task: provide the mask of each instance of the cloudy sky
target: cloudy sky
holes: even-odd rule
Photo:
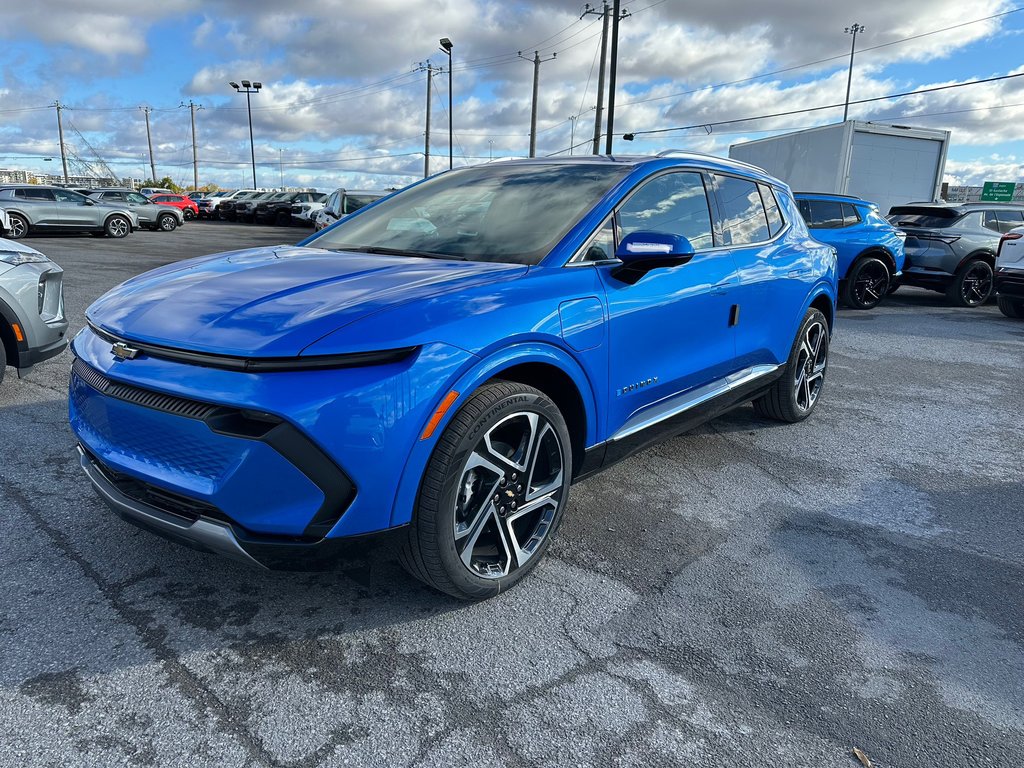
[[[533,65],[519,57],[541,53],[537,155],[590,151],[597,93],[600,17],[583,14],[583,3],[549,0],[530,2],[478,0],[379,0],[365,5],[347,0],[177,0],[173,3],[130,0],[14,0],[0,4],[0,166],[60,171],[54,100],[65,104],[65,141],[82,160],[93,163],[98,155],[122,176],[149,177],[143,105],[150,107],[157,174],[192,183],[188,100],[196,103],[201,182],[231,187],[251,184],[246,100],[227,85],[232,80],[262,81],[264,88],[252,101],[258,182],[318,187],[382,188],[422,177],[427,62],[446,69],[432,78],[432,172],[448,167],[448,59],[436,46],[442,36],[453,40],[455,165],[528,153]],[[685,0],[635,0],[621,24],[615,138],[617,152],[650,153],[672,146],[727,155],[730,143],[841,120],[842,108],[641,136],[631,143],[621,140],[624,132],[708,124],[843,103],[851,39],[843,27],[861,23],[851,99],[867,99],[943,85],[1020,73],[1024,10],[1002,0],[863,0],[855,5],[802,0],[692,2]],[[1021,180],[1024,157],[1024,77],[851,106],[851,118],[952,130],[947,179],[952,183]]]

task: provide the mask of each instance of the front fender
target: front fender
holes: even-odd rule
[[[597,442],[597,405],[594,386],[580,364],[565,350],[555,345],[541,341],[524,341],[493,351],[484,358],[472,358],[465,367],[454,375],[448,384],[436,393],[435,402],[429,410],[419,433],[421,435],[431,417],[449,392],[455,390],[460,396],[447,411],[429,439],[417,438],[410,451],[397,489],[391,514],[391,526],[405,525],[411,521],[421,480],[438,439],[456,413],[479,387],[489,380],[500,377],[501,372],[522,364],[537,363],[552,365],[570,377],[580,394],[584,407],[586,427],[586,446]]]

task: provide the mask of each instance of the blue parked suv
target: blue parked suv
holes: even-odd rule
[[[823,391],[836,296],[835,252],[810,237],[787,186],[756,168],[707,156],[672,154],[660,157],[604,157],[502,162],[447,172],[375,202],[300,244],[238,251],[175,263],[126,281],[93,304],[74,345],[69,418],[80,443],[81,465],[99,494],[124,518],[173,540],[261,565],[292,568],[337,555],[344,541],[393,530],[406,568],[426,583],[460,598],[480,599],[503,591],[535,567],[557,530],[571,484],[652,443],[750,400],[762,416],[796,423],[811,414]]]
[[[815,238],[837,249],[840,296],[843,303],[854,309],[872,309],[895,287],[903,269],[905,260],[904,242],[906,235],[879,214],[877,206],[858,197],[834,194],[794,193],[802,215]]]

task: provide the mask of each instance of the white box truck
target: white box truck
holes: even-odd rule
[[[877,204],[884,216],[892,206],[939,199],[950,136],[949,131],[852,121],[848,121],[732,145],[728,156],[762,168],[789,184],[795,192],[824,192],[854,195]]]

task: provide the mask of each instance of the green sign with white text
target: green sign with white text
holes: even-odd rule
[[[982,202],[1012,202],[1016,184],[1011,182],[984,182],[982,193],[980,198]]]

